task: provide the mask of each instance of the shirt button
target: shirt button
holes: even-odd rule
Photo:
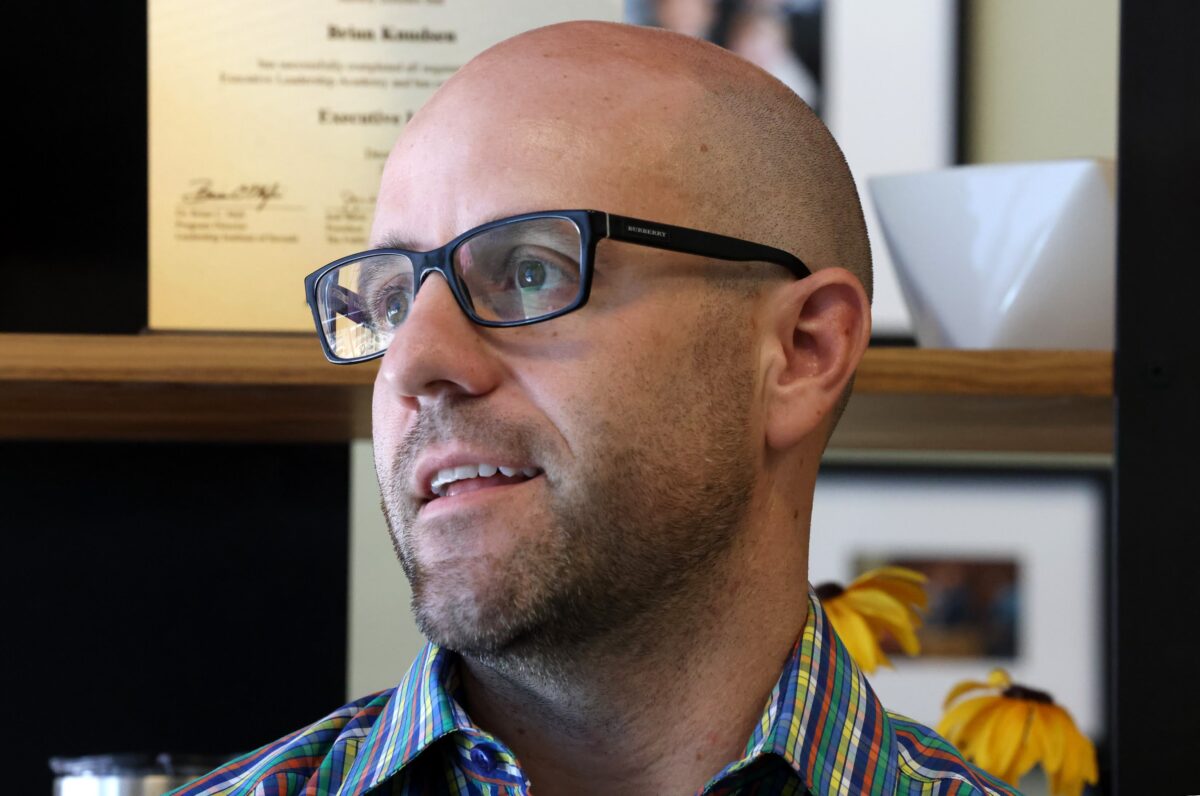
[[[495,769],[495,762],[491,754],[483,746],[477,746],[471,749],[470,758],[473,764],[484,774],[489,774]]]

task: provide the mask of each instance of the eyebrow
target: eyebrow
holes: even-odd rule
[[[392,232],[384,235],[373,244],[370,248],[375,249],[401,249],[411,251],[416,251],[416,247],[399,233]]]
[[[400,249],[415,252],[421,251],[412,241],[405,237],[402,232],[392,231],[382,235],[371,248],[381,248]],[[468,229],[473,229],[500,220],[528,212],[538,212],[536,211],[520,211],[513,213],[499,213],[489,214],[482,220]]]

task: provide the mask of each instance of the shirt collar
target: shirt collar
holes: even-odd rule
[[[364,793],[401,770],[439,739],[456,731],[473,729],[472,723],[453,695],[458,691],[459,683],[457,656],[428,642],[415,659],[404,678],[394,690],[384,711],[362,744],[342,792],[355,796]]]
[[[871,782],[872,793],[894,793],[898,785],[899,761],[893,724],[864,676],[830,626],[820,602],[810,588],[807,622],[773,691],[760,722],[748,744],[744,763],[769,753],[784,759],[813,794],[859,792],[862,782]]]
[[[819,601],[810,589],[807,622],[768,700],[767,706],[747,745],[745,758],[732,764],[715,779],[720,780],[764,756],[773,755],[783,759],[813,794],[856,792],[855,783],[866,779],[877,793],[894,793],[898,783],[898,756],[892,723],[863,675],[829,625]],[[383,714],[364,741],[347,780],[346,794],[361,794],[400,771],[437,740],[456,731],[479,733],[454,696],[459,689],[458,656],[433,644],[426,644],[393,694]]]

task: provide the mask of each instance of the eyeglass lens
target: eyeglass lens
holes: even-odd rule
[[[548,217],[512,222],[489,228],[461,242],[451,254],[452,269],[471,318],[488,322],[509,322],[535,320],[567,308],[577,301],[582,288],[580,231],[570,219]],[[413,260],[403,254],[381,253],[355,259],[324,274],[316,286],[318,312],[329,349],[340,359],[354,359],[378,353],[389,346],[397,328],[407,316],[416,291]]]

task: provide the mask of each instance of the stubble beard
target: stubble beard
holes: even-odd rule
[[[574,462],[586,462],[586,472],[571,471],[548,458],[550,451],[538,450],[536,430],[517,422],[482,416],[484,409],[462,402],[440,426],[473,430],[467,438],[497,450],[527,452],[546,469],[545,505],[532,509],[529,521],[543,527],[537,534],[524,533],[504,554],[463,569],[425,565],[413,534],[417,513],[400,490],[413,456],[433,433],[418,422],[383,484],[383,506],[396,552],[412,588],[412,606],[420,631],[434,643],[502,670],[548,676],[619,642],[635,645],[687,627],[680,613],[707,609],[723,586],[724,564],[747,514],[754,482],[754,457],[747,426],[753,379],[748,365],[714,368],[712,342],[699,345],[695,357],[710,376],[703,386],[693,372],[672,385],[661,385],[650,405],[610,416],[655,418],[632,429],[622,423],[583,418],[592,450],[574,450]],[[443,532],[470,534],[471,527],[442,527]]]

